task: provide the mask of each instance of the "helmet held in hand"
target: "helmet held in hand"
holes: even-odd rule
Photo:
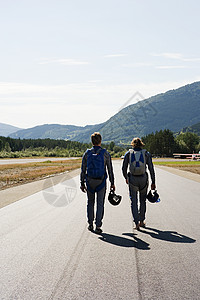
[[[121,203],[122,196],[118,195],[117,196],[113,190],[111,190],[108,196],[108,199],[111,204],[115,206],[118,205],[119,205],[120,201]]]
[[[153,192],[150,190],[146,197],[147,198],[149,202],[153,203],[160,202],[159,197],[159,195],[156,190]]]

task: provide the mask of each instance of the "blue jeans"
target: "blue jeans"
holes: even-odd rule
[[[104,214],[104,206],[106,190],[106,186],[105,186],[98,192],[92,193],[89,191],[87,191],[87,195],[88,199],[87,204],[87,213],[88,223],[92,225],[94,220],[94,209],[95,199],[95,195],[97,195],[96,215],[95,222],[95,223],[97,227],[101,227],[102,225],[102,221]]]

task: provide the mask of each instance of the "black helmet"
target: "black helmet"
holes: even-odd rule
[[[150,190],[146,197],[147,198],[149,202],[153,203],[158,202],[159,198],[159,195],[156,190],[153,192]]]
[[[113,190],[111,190],[108,196],[108,199],[111,204],[115,206],[118,205],[121,201],[122,196],[118,195],[117,196]]]

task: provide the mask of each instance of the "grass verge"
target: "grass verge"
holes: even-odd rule
[[[81,164],[81,159],[77,159],[75,160],[69,160],[51,161],[49,160],[42,162],[22,164],[16,164],[0,165],[0,189],[5,189],[17,185],[24,183],[30,182],[44,178],[53,175],[58,174],[80,168]]]
[[[177,168],[181,170],[188,171],[193,173],[198,174],[200,175],[200,161],[168,161],[170,162],[165,161],[161,162],[160,161],[158,162],[154,162],[155,165],[157,165],[169,167]]]

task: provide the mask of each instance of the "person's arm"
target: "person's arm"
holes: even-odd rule
[[[111,182],[111,189],[115,190],[114,179],[114,174],[113,169],[112,162],[110,154],[106,151],[105,154],[106,164],[108,172],[109,178],[110,184]]]
[[[127,172],[129,161],[130,152],[129,151],[127,152],[126,153],[124,157],[122,168],[122,172],[127,184],[128,184],[128,174]]]
[[[84,192],[86,192],[86,188],[85,184],[86,178],[87,160],[87,153],[85,152],[82,159],[81,171],[80,178],[80,185],[81,183],[80,189]]]
[[[151,178],[152,183],[151,185],[151,189],[154,190],[156,189],[155,180],[155,173],[154,166],[152,161],[152,157],[150,153],[148,152],[146,152],[146,163],[147,163]]]

